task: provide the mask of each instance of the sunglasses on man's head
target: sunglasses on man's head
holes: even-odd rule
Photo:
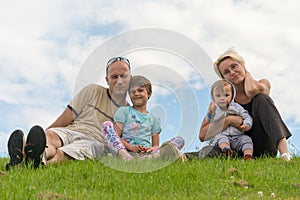
[[[113,57],[115,58],[111,58],[107,63],[106,69],[111,65],[117,61],[120,61],[128,65],[130,70],[130,63],[128,59],[123,57]]]

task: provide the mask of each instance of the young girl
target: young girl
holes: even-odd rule
[[[109,146],[113,153],[120,156],[125,160],[132,160],[132,153],[136,153],[141,157],[145,155],[147,158],[160,157],[167,159],[175,159],[179,157],[179,151],[184,145],[184,140],[180,137],[176,137],[165,143],[159,149],[159,137],[161,130],[160,122],[159,119],[147,111],[147,104],[148,100],[152,94],[152,84],[148,79],[142,76],[133,76],[130,83],[128,91],[133,106],[121,107],[118,109],[114,117],[115,124],[109,121],[103,123],[102,127],[102,131],[107,141]]]

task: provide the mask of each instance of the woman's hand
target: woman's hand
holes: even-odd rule
[[[233,115],[229,115],[225,117],[225,122],[223,123],[227,125],[226,129],[229,126],[233,126],[239,129],[241,129],[241,125],[243,124],[243,118],[241,116]]]
[[[244,85],[245,92],[248,97],[252,99],[255,96],[260,93],[263,93],[269,95],[271,86],[269,81],[266,79],[262,79],[258,81],[254,79],[248,71],[246,71]]]
[[[210,122],[206,120],[206,118],[203,119],[199,133],[199,138],[201,142],[206,141],[210,139],[227,128],[227,127],[232,126],[236,127],[236,128],[240,129],[240,127],[243,122],[243,121],[242,117],[234,115],[231,115],[227,116],[223,119],[217,122]]]

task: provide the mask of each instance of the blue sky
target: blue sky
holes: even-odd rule
[[[300,70],[297,60],[300,53],[300,15],[297,9],[300,5],[297,0],[289,0],[284,3],[277,1],[218,0],[204,1],[200,0],[120,1],[46,1],[38,2],[33,0],[24,2],[15,1],[3,2],[0,9],[1,36],[0,41],[0,108],[1,112],[0,133],[0,156],[7,156],[6,146],[9,134],[16,128],[22,129],[26,135],[31,126],[39,124],[46,128],[60,115],[72,97],[83,85],[94,82],[104,85],[103,68],[108,58],[118,53],[126,56],[131,60],[134,74],[146,73],[154,83],[154,93],[149,102],[149,109],[162,117],[164,131],[160,134],[163,141],[177,134],[185,135],[188,140],[185,150],[193,150],[202,145],[197,138],[198,130],[209,101],[208,92],[209,83],[215,78],[209,62],[215,60],[217,56],[227,49],[233,47],[245,58],[247,68],[256,79],[267,78],[272,83],[271,94],[284,120],[293,134],[290,143],[300,150],[300,96],[297,92],[300,81],[298,77]],[[146,34],[131,38],[125,37],[129,41],[133,39],[136,46],[131,48],[111,45],[109,49],[104,45],[113,44],[112,40],[145,28],[170,31],[170,38],[165,36],[152,37]],[[153,48],[169,39],[184,36],[183,40],[179,39],[167,42],[165,48]],[[197,58],[208,59],[205,65],[198,65]],[[86,66],[91,62],[95,65],[91,68]],[[194,48],[193,42],[199,46]],[[198,50],[200,46],[204,52]]]

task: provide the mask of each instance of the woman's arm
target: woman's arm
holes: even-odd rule
[[[242,117],[233,115],[228,115],[230,116],[227,116],[223,119],[217,122],[208,122],[205,117],[204,119],[203,119],[199,133],[199,138],[201,142],[206,141],[210,139],[216,135],[221,132],[225,129],[230,126],[233,126],[239,128],[243,122],[243,121]]]
[[[262,79],[258,81],[254,79],[248,71],[246,71],[245,82],[245,91],[247,96],[252,99],[255,96],[260,93],[263,93],[269,95],[271,87],[270,82],[266,79]]]

